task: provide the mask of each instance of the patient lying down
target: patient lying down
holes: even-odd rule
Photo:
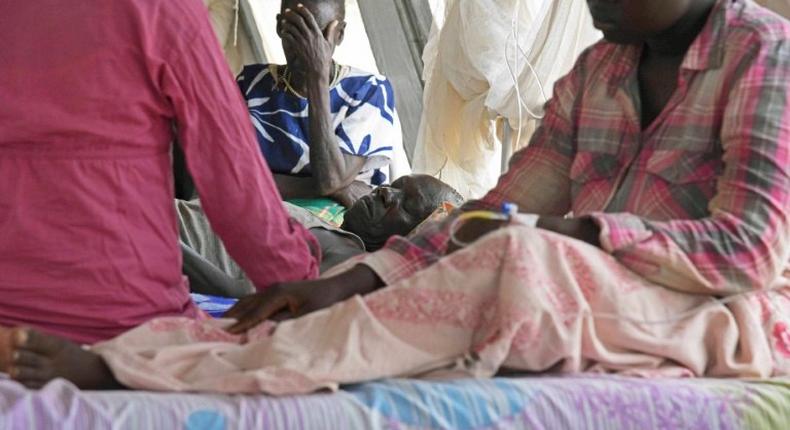
[[[413,174],[396,179],[391,185],[378,187],[373,192],[358,200],[346,213],[343,225],[339,227],[330,224],[306,209],[286,203],[286,209],[291,217],[299,222],[315,236],[321,248],[321,274],[356,255],[378,250],[394,235],[406,236],[445,203],[458,207],[463,203],[463,198],[453,188],[439,180],[427,175]],[[178,201],[179,226],[184,256],[184,273],[189,279],[192,292],[220,296],[239,298],[255,292],[255,287],[229,255],[219,239],[213,232],[198,201]]]

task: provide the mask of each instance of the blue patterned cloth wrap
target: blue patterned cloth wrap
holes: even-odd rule
[[[388,168],[395,145],[402,145],[402,134],[400,122],[395,107],[395,99],[392,84],[384,77],[367,73],[348,67],[339,67],[338,75],[330,90],[330,112],[338,146],[344,153],[363,157],[367,160],[356,180],[375,186],[388,183]],[[245,99],[261,150],[273,173],[301,176],[311,176],[308,127],[308,100],[287,90],[282,77],[278,76],[280,68],[274,65],[254,64],[245,67],[237,78],[237,82]]]

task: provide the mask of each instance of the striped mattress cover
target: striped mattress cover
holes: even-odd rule
[[[339,392],[280,398],[261,396],[232,396],[135,392],[81,392],[65,381],[54,381],[39,392],[29,391],[9,380],[0,381],[0,429],[183,429],[190,430],[257,429],[355,429],[372,428],[395,429],[640,429],[790,429],[790,379],[759,381],[692,379],[638,379],[610,376],[578,375],[435,382],[408,380],[392,380],[347,387]]]

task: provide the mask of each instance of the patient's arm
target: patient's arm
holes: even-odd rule
[[[329,197],[346,207],[349,208],[361,197],[368,194],[372,191],[372,187],[360,181],[354,181],[334,194],[329,196],[324,196],[319,193],[316,177],[303,177],[281,174],[274,174],[274,178],[278,189],[281,195],[284,200],[323,197]]]
[[[195,293],[226,297],[239,298],[243,297],[251,293],[248,289],[247,284],[228,275],[219,269],[188,246],[182,242],[180,244],[183,256],[183,273],[188,277],[190,284],[190,291]]]
[[[323,273],[335,266],[344,262],[350,258],[365,253],[364,249],[359,244],[347,237],[332,231],[321,228],[313,228],[310,231],[316,238],[321,246],[322,254],[322,258],[320,272]]]
[[[279,192],[284,200],[308,198],[314,198],[319,196],[316,190],[316,179],[313,177],[303,177],[284,174],[273,174]]]
[[[364,265],[358,265],[350,270],[330,278],[311,281],[296,282],[287,284],[278,284],[260,293],[253,294],[242,299],[223,316],[238,319],[237,323],[227,329],[230,333],[240,334],[277,315],[289,317],[296,317],[325,308],[356,295],[364,295],[384,286],[383,282],[373,270]]]
[[[347,208],[350,208],[360,198],[372,192],[373,188],[369,185],[360,181],[355,181],[347,187],[342,189],[333,195],[332,198]]]

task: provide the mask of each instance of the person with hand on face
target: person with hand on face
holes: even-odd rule
[[[255,127],[259,145],[274,175],[279,190],[285,200],[306,208],[336,225],[342,224],[342,212],[374,187],[389,182],[389,166],[395,147],[403,144],[392,86],[386,78],[335,63],[332,58],[335,48],[343,41],[346,28],[344,0],[283,0],[277,20],[277,29],[287,61],[287,65],[259,64],[246,66],[237,79]]]

